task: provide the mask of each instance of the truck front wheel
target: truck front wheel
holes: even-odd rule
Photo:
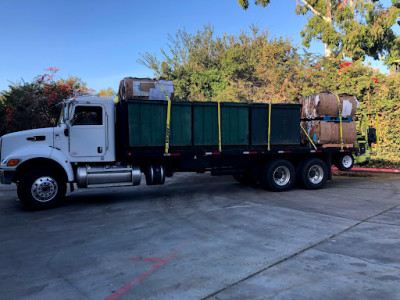
[[[66,183],[64,179],[53,170],[49,168],[36,168],[27,172],[19,181],[17,187],[17,191],[20,201],[29,209],[36,210],[52,208],[60,204],[65,196],[66,190]]]
[[[261,186],[269,189],[273,191],[285,191],[290,189],[293,187],[295,180],[295,170],[293,166],[289,161],[282,159],[278,159],[265,164],[261,169],[260,175],[259,177]]]

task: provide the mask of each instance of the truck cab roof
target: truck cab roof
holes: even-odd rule
[[[93,96],[77,96],[79,97],[75,97],[67,99],[66,102],[76,102],[80,104],[87,103],[87,104],[92,103],[115,104],[114,103],[114,99],[110,98]]]

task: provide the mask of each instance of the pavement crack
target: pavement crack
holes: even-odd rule
[[[305,286],[322,281],[337,278],[355,275],[375,274],[380,275],[396,273],[400,272],[400,270],[396,269],[397,270],[376,271],[377,270],[363,271],[344,273],[339,273],[334,275],[321,277],[314,280],[307,281],[296,284],[283,289],[276,290],[269,293],[264,294],[261,296],[275,296],[282,293],[301,287]]]
[[[370,221],[365,222],[367,223],[381,225],[393,226],[400,227],[400,224],[388,223],[382,222]]]
[[[47,269],[51,271],[55,276],[55,277],[64,281],[65,282],[75,290],[83,297],[81,298],[90,299],[89,295],[88,295],[81,289],[77,286],[70,280],[66,277],[62,276],[58,271],[54,270],[54,268],[48,265],[47,264]]]
[[[386,209],[376,214],[366,218],[339,232],[332,235],[325,239],[311,245],[296,252],[291,255],[284,258],[257,271],[238,281],[233,283],[200,299],[204,300],[209,299],[233,287],[254,277],[268,270],[289,260],[294,258],[303,253],[329,241],[347,232],[368,221],[372,219],[388,212],[399,207],[400,207],[400,204],[391,207]]]

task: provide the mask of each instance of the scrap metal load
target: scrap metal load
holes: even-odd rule
[[[344,94],[321,93],[302,98],[299,102],[303,105],[301,115],[302,120],[301,125],[303,129],[301,137],[302,144],[312,144],[321,145],[324,147],[352,147],[356,140],[357,136],[356,125],[354,121],[355,114],[359,103],[355,96]]]

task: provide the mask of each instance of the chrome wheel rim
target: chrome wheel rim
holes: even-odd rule
[[[324,172],[321,166],[317,165],[314,165],[309,169],[308,174],[308,178],[311,183],[315,184],[319,184],[323,180],[324,176]]]
[[[53,178],[46,176],[39,178],[35,180],[33,184],[32,183],[31,193],[34,199],[40,202],[47,202],[53,199],[56,195],[58,191],[58,187],[57,183]]]
[[[290,172],[288,168],[284,166],[280,166],[274,170],[273,177],[274,182],[278,185],[280,186],[284,186],[287,185],[290,180]]]
[[[343,156],[342,161],[342,165],[346,168],[350,168],[353,162],[353,160],[351,156],[347,155],[345,156]]]

